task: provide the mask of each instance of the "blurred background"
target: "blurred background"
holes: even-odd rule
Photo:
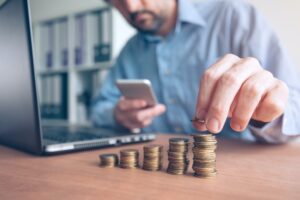
[[[73,124],[90,126],[90,108],[92,99],[98,94],[101,84],[123,46],[126,42],[135,32],[124,20],[117,11],[109,7],[101,0],[31,0],[30,4],[32,16],[36,58],[35,56],[38,92],[43,123],[48,124],[56,123],[63,124]],[[289,52],[299,70],[300,70],[300,59],[298,51],[300,44],[300,27],[297,20],[300,19],[300,1],[264,0],[247,0],[251,3],[262,13],[280,37],[282,42]],[[200,0],[192,0],[195,2]]]

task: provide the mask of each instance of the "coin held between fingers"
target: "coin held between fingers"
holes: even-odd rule
[[[204,119],[200,119],[196,117],[194,117],[191,121],[191,122],[195,122],[203,124],[205,124],[205,120]]]

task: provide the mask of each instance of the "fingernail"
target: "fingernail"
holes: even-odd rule
[[[165,112],[166,110],[166,106],[162,105],[159,105],[159,109],[161,112]]]
[[[219,121],[215,118],[210,118],[207,122],[207,127],[209,130],[210,131],[214,133],[218,133],[220,130],[220,125]]]
[[[141,103],[142,107],[143,107],[147,106],[147,102],[145,101],[141,101]]]
[[[231,128],[236,131],[238,131],[236,132],[242,131],[242,127],[237,123],[231,123]]]
[[[206,110],[205,109],[201,109],[197,114],[196,117],[201,120],[204,120],[206,115]]]

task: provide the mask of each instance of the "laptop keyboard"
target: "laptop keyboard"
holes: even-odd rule
[[[43,127],[43,138],[47,140],[57,141],[61,143],[73,142],[78,141],[82,141],[100,139],[109,137],[113,137],[115,135],[108,133],[104,133],[100,130],[84,128],[80,128],[76,129],[77,128],[59,127]]]

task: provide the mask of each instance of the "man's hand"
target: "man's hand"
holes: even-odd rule
[[[125,99],[123,96],[119,101],[115,109],[114,115],[117,122],[127,128],[130,129],[142,128],[147,126],[151,124],[154,118],[162,114],[166,111],[166,107],[164,105],[160,104],[157,105],[152,107],[148,107],[146,101],[142,100],[133,100]]]
[[[196,118],[199,121],[206,121],[203,123],[194,121],[193,124],[198,131],[204,131],[208,130],[213,133],[217,133],[221,131],[228,116],[231,118],[231,128],[236,131],[241,132],[246,128],[251,118],[252,119],[264,122],[270,122],[282,115],[285,109],[288,97],[289,90],[285,83],[273,77],[271,73],[263,69],[257,59],[253,58],[240,58],[229,53],[213,65],[203,74],[198,95],[196,110]]]

